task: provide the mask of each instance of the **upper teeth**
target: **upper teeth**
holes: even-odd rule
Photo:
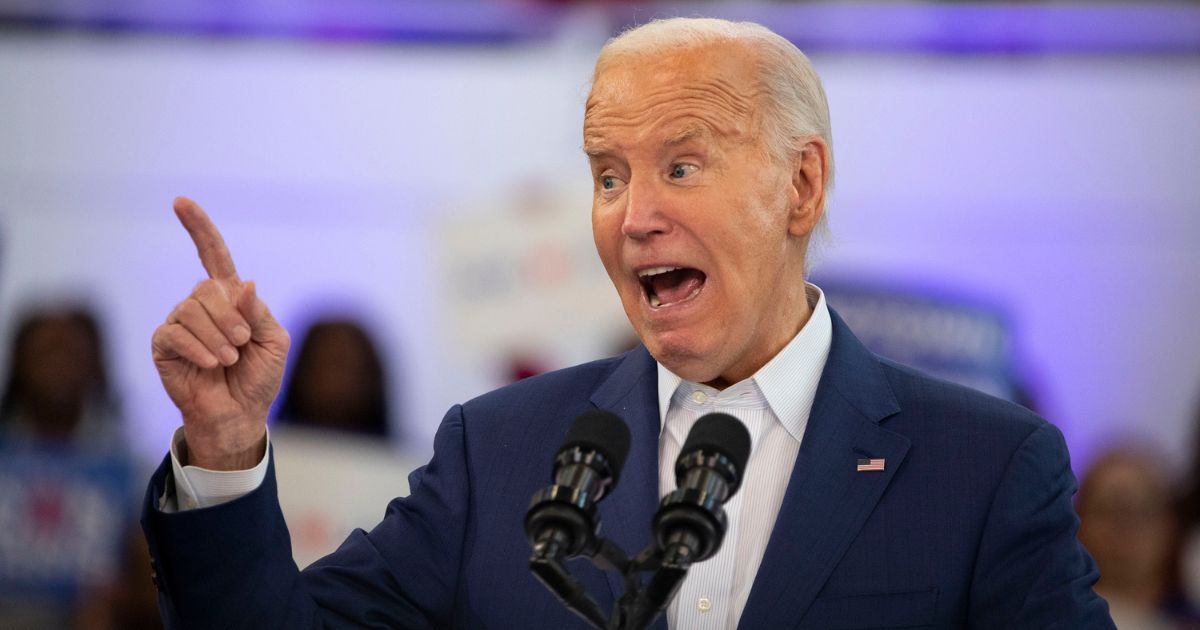
[[[679,269],[679,267],[662,266],[646,269],[638,272],[639,277],[646,277],[661,274]]]

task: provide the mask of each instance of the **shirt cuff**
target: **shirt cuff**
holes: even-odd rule
[[[244,496],[258,488],[265,480],[270,449],[269,427],[267,437],[267,447],[260,462],[251,469],[239,471],[215,471],[187,464],[187,449],[183,428],[179,427],[173,436],[170,449],[173,483],[167,483],[159,508],[166,512],[186,511],[193,509],[216,506]]]

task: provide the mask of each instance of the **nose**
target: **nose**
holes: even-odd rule
[[[672,229],[666,210],[667,200],[650,177],[631,177],[625,196],[626,203],[625,214],[622,226],[622,234],[633,239],[646,239],[656,234],[666,234]]]

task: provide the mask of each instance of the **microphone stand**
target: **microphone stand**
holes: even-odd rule
[[[708,559],[720,548],[728,520],[721,506],[737,489],[751,446],[750,435],[737,419],[724,414],[709,414],[696,421],[676,462],[676,476],[679,487],[663,498],[651,524],[656,538],[631,560],[614,542],[600,536],[595,505],[613,479],[605,453],[563,449],[556,457],[555,484],[534,494],[524,526],[534,549],[529,562],[530,570],[566,607],[599,630],[643,630],[657,619],[677,592],[692,563]],[[599,570],[618,572],[624,579],[624,594],[614,603],[612,615],[606,618],[598,603],[563,564],[564,559],[585,555]],[[643,581],[641,573],[653,572],[647,583]]]
[[[599,630],[642,630],[655,621],[675,595],[692,562],[685,546],[673,545],[664,552],[653,542],[632,559],[614,543],[604,537],[593,538],[584,554],[598,569],[620,573],[624,579],[625,592],[616,602],[611,616],[606,618],[597,602],[586,591],[578,580],[566,568],[562,561],[564,542],[553,532],[548,532],[535,542],[530,562],[530,570],[560,601],[563,605]],[[648,583],[644,584],[640,574],[653,571]]]

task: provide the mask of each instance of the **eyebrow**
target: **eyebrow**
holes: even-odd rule
[[[709,131],[703,124],[688,124],[669,135],[664,142],[665,147],[674,147],[691,141],[709,136]],[[583,148],[585,155],[592,160],[600,159],[609,156],[612,152],[611,148],[602,141],[585,142]]]
[[[689,124],[676,131],[665,140],[665,146],[673,147],[700,138],[705,137],[709,134],[707,128],[699,124]]]
[[[609,155],[611,152],[609,148],[603,144],[595,143],[590,144],[585,142],[583,149],[588,158],[592,160],[598,159]]]

